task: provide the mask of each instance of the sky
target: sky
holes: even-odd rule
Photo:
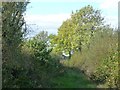
[[[32,32],[28,34],[30,34],[30,36],[33,36],[37,34],[41,31],[44,30],[48,32],[48,34],[57,34],[57,30],[62,24],[65,20],[69,19],[72,11],[75,12],[76,10],[80,10],[83,7],[89,5],[93,6],[93,8],[97,10],[101,10],[101,14],[105,19],[105,24],[110,24],[112,28],[113,27],[118,27],[118,4],[119,0],[30,0],[31,3],[27,6],[27,10],[26,12],[25,19],[30,28],[28,29],[32,30]]]

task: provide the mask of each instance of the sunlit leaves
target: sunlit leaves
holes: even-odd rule
[[[75,13],[73,12],[72,11],[71,17],[72,18],[68,19],[65,21],[63,23],[58,30],[58,35],[56,35],[54,39],[52,40],[54,40],[54,44],[56,44],[54,51],[55,50],[59,52],[63,51],[67,52],[71,52],[71,50],[78,51],[78,50],[81,51],[83,45],[89,44],[90,39],[93,35],[94,37],[94,31],[98,29],[95,27],[99,27],[102,24],[103,18],[102,18],[99,10],[94,10],[92,6],[88,5],[89,6],[84,7],[79,10],[78,9]]]

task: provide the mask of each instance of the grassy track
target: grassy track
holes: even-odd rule
[[[96,85],[94,83],[87,79],[87,77],[83,74],[77,71],[70,69],[68,69],[67,72],[66,71],[63,75],[55,77],[52,81],[52,83],[53,83],[55,88],[96,88]]]

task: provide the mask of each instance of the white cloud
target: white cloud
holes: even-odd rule
[[[35,22],[39,22],[37,21],[46,22],[54,22],[55,23],[60,22],[64,20],[65,20],[70,17],[70,14],[50,14],[48,15],[26,15],[25,17],[27,21],[32,22],[30,21]]]
[[[104,23],[109,24],[113,27],[116,28],[118,27],[118,17],[116,16],[106,16],[105,19],[106,22]]]
[[[118,4],[119,0],[105,0],[101,3],[100,8],[105,9],[112,9],[110,8],[114,9],[118,7]]]
[[[106,24],[111,24],[112,27],[117,27],[118,25],[118,4],[119,0],[102,0],[102,2],[101,2],[99,7],[101,11],[105,12],[102,14],[106,17],[103,18],[105,18]]]
[[[111,24],[111,26],[116,27],[117,27],[118,23],[118,12],[117,14],[118,8],[118,1],[120,0],[29,0],[32,2],[80,2],[84,3],[82,2],[86,3],[93,2],[93,3],[95,2],[99,4],[99,9],[104,12],[104,14],[102,13],[105,17],[106,24]],[[63,13],[61,14],[56,14],[40,15],[42,14],[38,15],[27,15],[25,16],[25,20],[26,20],[28,24],[35,24],[41,27],[41,29],[49,31],[47,32],[49,33],[57,33],[57,29],[59,28],[63,21],[64,21],[71,16],[69,15],[71,14],[66,13],[68,14]],[[36,31],[37,33],[40,29]]]
[[[39,29],[47,30],[49,34],[50,33],[57,33],[57,29],[59,28],[63,21],[64,21],[69,18],[70,18],[70,14],[51,14],[47,15],[27,15],[26,14],[25,19],[28,25],[29,24],[35,24],[41,28],[36,30],[39,30],[35,32],[37,32],[41,30]]]

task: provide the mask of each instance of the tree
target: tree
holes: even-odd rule
[[[46,31],[42,31],[34,37],[35,39],[46,42],[48,41],[48,32]]]
[[[22,65],[23,62],[21,57],[23,57],[19,55],[21,55],[21,44],[23,40],[23,37],[26,31],[26,23],[24,19],[24,17],[23,15],[26,10],[26,5],[27,7],[28,2],[24,1],[26,2],[2,2],[2,12],[1,10],[2,14],[2,63],[3,61],[2,68],[3,77],[2,79],[3,85],[2,83],[3,87],[22,87],[20,86],[24,83],[24,85],[25,85],[24,81],[23,80],[20,84],[19,82],[21,79],[20,75],[24,75],[22,77],[26,76],[25,72],[24,71],[24,67]],[[29,81],[28,81],[26,85],[28,85]]]
[[[2,37],[4,42],[3,43],[5,42],[7,45],[12,46],[17,46],[15,47],[19,46],[20,42],[21,43],[23,36],[26,31],[26,27],[22,27],[25,26],[26,23],[24,19],[23,13],[25,12],[27,4],[29,3],[25,2],[3,2],[2,5],[2,24],[3,22],[2,27]]]
[[[55,34],[51,34],[48,36],[50,47],[54,48],[55,44],[54,43],[54,38],[57,36]]]
[[[42,65],[45,65],[48,61],[50,57],[49,53],[51,52],[51,51],[47,49],[47,46],[44,41],[42,41],[38,40],[34,38],[32,39],[27,42],[26,42],[29,49],[30,47],[31,51],[32,53],[33,51],[33,56],[36,61],[33,62],[36,62]]]
[[[71,57],[71,50],[73,50],[75,46],[76,45],[71,42],[71,41],[75,38],[70,35],[74,34],[74,31],[73,30],[75,27],[71,20],[68,19],[67,21],[63,22],[62,26],[58,29],[58,34],[55,38],[56,46],[55,50],[56,48],[56,51],[63,51],[64,50],[67,55],[68,53]]]
[[[28,48],[30,48],[33,53],[33,57],[36,58],[34,59],[38,61],[38,63],[45,65],[45,64],[50,62],[48,60],[50,59],[50,55],[51,49],[49,48],[48,41],[48,37],[47,32],[43,31],[41,31],[41,32],[32,38],[27,41],[26,42],[26,46],[27,44]]]
[[[88,44],[90,39],[94,34],[95,30],[97,30],[99,26],[100,27],[103,23],[103,18],[102,18],[99,10],[94,10],[92,6],[88,5],[89,6],[84,7],[78,11],[78,10],[74,13],[73,11],[71,17],[71,18],[63,22],[63,23],[58,30],[58,34],[54,39],[54,43],[56,44],[55,49],[56,51],[60,52],[64,51],[70,55],[68,56],[71,56],[71,52],[72,50],[75,51],[81,51],[82,47],[82,45],[84,45]]]

